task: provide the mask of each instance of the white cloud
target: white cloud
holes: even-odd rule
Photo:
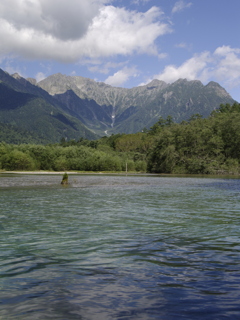
[[[181,0],[177,2],[176,2],[172,10],[172,13],[176,13],[181,11],[186,8],[188,8],[193,4],[190,2],[186,2],[182,0]]]
[[[38,72],[35,77],[36,81],[38,82],[46,78],[48,76],[42,72]]]
[[[185,78],[189,80],[200,80],[204,83],[211,81],[215,81],[220,82],[225,87],[229,89],[240,85],[240,48],[232,48],[229,46],[223,46],[217,48],[214,53],[206,52],[196,54],[191,58],[187,60],[179,66],[173,65],[167,65],[161,73],[157,74],[146,82],[141,84],[142,85],[150,82],[151,80],[156,79],[162,80],[168,83],[171,83],[181,78]]]
[[[58,0],[9,0],[7,1],[1,1],[0,6],[0,18],[6,21],[18,32],[27,32],[31,30],[35,33],[39,32],[62,40],[70,40],[77,39],[83,35],[87,31],[88,27],[92,20],[97,15],[103,1],[99,0],[95,1],[83,0],[70,0],[66,1]]]
[[[231,53],[235,53],[240,54],[240,49],[238,48],[232,48],[229,46],[221,46],[223,47],[219,47],[215,50],[214,54],[221,56],[225,56]]]
[[[50,0],[9,0],[0,2],[0,38],[1,44],[0,55],[5,55],[13,52],[21,57],[35,59],[52,59],[64,62],[74,62],[84,57],[96,58],[101,57],[107,57],[115,55],[129,55],[135,53],[141,53],[158,54],[155,41],[158,37],[170,32],[170,26],[161,20],[162,13],[159,8],[153,7],[144,13],[129,10],[108,5],[103,5],[110,1],[102,0],[96,0],[92,1],[86,0]]]
[[[134,67],[130,68],[126,67],[116,72],[113,76],[109,76],[104,82],[112,86],[121,86],[126,82],[128,81],[130,77],[134,77],[138,76],[138,72],[136,68]]]
[[[192,45],[190,44],[189,44],[182,42],[183,43],[179,43],[174,46],[177,48],[191,50],[192,49]]]
[[[158,55],[158,59],[160,60],[165,59],[169,56],[168,55],[167,53],[161,53],[159,54]]]
[[[204,77],[203,72],[211,60],[211,56],[208,52],[204,52],[198,55],[195,55],[191,58],[183,63],[182,65],[178,67],[173,65],[170,65],[166,66],[162,73],[155,75],[155,79],[160,79],[167,82],[173,82],[179,79],[180,78],[185,78],[189,80],[200,79],[204,80],[203,79]]]
[[[108,74],[109,73],[111,69],[113,69],[117,68],[122,67],[127,64],[127,61],[123,62],[116,63],[112,62],[102,63],[98,65],[95,65],[88,67],[88,70],[91,72],[96,72],[104,74]]]
[[[10,61],[7,61],[6,65],[5,66],[5,71],[6,71],[10,74],[18,73],[21,77],[25,77],[24,72],[18,67],[12,66]]]
[[[217,67],[213,72],[216,78],[223,81],[230,87],[234,87],[240,84],[240,49],[238,48],[232,48],[228,46],[224,46],[217,48],[214,53],[214,57],[217,61]]]
[[[178,43],[180,44],[176,44],[175,47],[180,48],[187,48],[187,44],[185,43]]]
[[[106,6],[100,10],[100,15],[93,20],[93,23],[83,41],[88,44],[88,49],[90,49],[87,53],[88,56],[107,56],[121,54],[126,55],[138,52],[139,53],[144,53],[157,54],[157,49],[155,46],[154,41],[160,36],[170,32],[170,28],[167,24],[158,22],[161,12],[157,7],[153,7],[144,13],[129,11],[123,8],[116,8],[112,6]]]
[[[142,2],[144,4],[149,2],[151,0],[132,0],[131,3],[134,4],[140,5]]]

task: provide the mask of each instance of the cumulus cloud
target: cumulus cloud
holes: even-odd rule
[[[219,81],[228,88],[232,88],[238,86],[240,83],[240,48],[232,48],[229,46],[221,46],[216,49],[213,53],[207,51],[200,54],[196,54],[191,58],[187,60],[179,66],[173,65],[169,65],[165,67],[163,71],[147,81],[147,83],[154,79],[162,80],[168,83],[171,83],[181,78],[185,78],[189,80],[193,80],[198,79],[205,83],[212,80],[215,81]]]
[[[87,53],[88,56],[107,56],[120,54],[125,55],[135,53],[144,53],[157,54],[157,49],[155,46],[154,41],[160,36],[170,32],[169,25],[159,22],[159,17],[161,16],[161,12],[158,7],[153,7],[144,13],[132,11],[128,11],[123,8],[116,8],[112,6],[106,6],[100,10],[100,15],[93,20],[93,23],[89,29],[88,33],[82,41],[88,44]]]
[[[162,13],[159,8],[154,7],[143,13],[129,10],[108,5],[109,1],[105,0],[96,0],[92,1],[88,0],[50,0],[9,0],[0,2],[0,21],[1,25],[0,34],[0,39],[1,43],[0,54],[4,55],[13,52],[25,58],[38,59],[52,59],[64,62],[73,62],[78,60],[83,57],[107,57],[115,55],[128,55],[134,53],[143,53],[157,54],[157,49],[155,45],[155,40],[159,37],[171,31],[170,26],[160,20]]]
[[[214,53],[214,56],[217,61],[217,67],[214,71],[214,75],[215,75],[217,79],[222,80],[227,83],[228,86],[233,87],[234,87],[240,84],[240,49],[238,48],[232,48],[229,46],[224,46],[217,48]]]
[[[63,40],[68,40],[77,39],[83,35],[86,31],[93,18],[97,15],[102,1],[76,0],[63,1],[55,0],[9,0],[7,1],[1,1],[0,6],[0,18],[5,21],[17,31],[20,32],[31,30],[38,34],[38,32]]]
[[[109,76],[104,82],[112,86],[121,86],[126,82],[128,81],[130,77],[134,77],[138,76],[138,72],[136,68],[134,67],[130,68],[126,67],[116,72],[113,76]]]
[[[188,8],[193,4],[190,2],[186,2],[182,0],[181,0],[177,2],[176,2],[172,10],[172,13],[176,13],[181,11],[186,8]]]
[[[211,56],[210,56],[209,52],[203,52],[203,53],[196,55],[195,55],[191,58],[183,63],[182,65],[178,67],[174,65],[170,65],[166,66],[162,73],[159,74],[155,76],[156,79],[160,79],[167,82],[172,82],[179,79],[180,78],[185,78],[191,80],[203,78],[203,72],[211,60]]]

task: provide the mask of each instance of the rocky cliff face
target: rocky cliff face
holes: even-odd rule
[[[152,100],[156,94],[166,87],[168,86],[164,81],[154,80],[150,83],[148,85],[137,87],[130,89],[115,87],[113,87],[102,82],[96,82],[96,81],[78,76],[67,76],[60,74],[55,74],[39,82],[38,86],[45,90],[52,95],[61,94],[65,93],[67,90],[71,90],[82,99],[91,99],[96,101],[96,103],[102,106],[113,106],[113,108],[119,107],[122,111],[132,105],[136,105],[144,98],[145,101],[149,99]]]
[[[90,79],[77,76],[67,76],[60,74],[55,74],[41,81],[37,85],[59,100],[61,96],[61,102],[67,106],[69,110],[74,111],[81,120],[89,126],[96,129],[97,133],[101,134],[105,132],[112,133],[122,132],[129,133],[140,131],[145,127],[149,127],[155,123],[160,116],[165,117],[171,115],[174,121],[179,122],[183,120],[187,120],[192,114],[199,113],[205,117],[222,104],[228,103],[232,104],[234,101],[224,88],[217,83],[211,82],[205,86],[199,80],[191,81],[184,79],[180,79],[170,85],[160,80],[154,80],[148,84],[130,89],[115,87]],[[70,92],[74,99],[70,100]]]

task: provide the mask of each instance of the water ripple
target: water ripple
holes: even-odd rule
[[[0,239],[1,243],[0,260],[0,319],[42,319],[98,319],[181,319],[237,319],[240,315],[239,301],[240,295],[239,285],[240,281],[239,267],[240,249],[240,202],[236,192],[240,189],[240,181],[236,179],[218,179],[159,177],[91,176],[73,176],[70,187],[64,189],[58,182],[59,176],[6,176],[0,176]]]

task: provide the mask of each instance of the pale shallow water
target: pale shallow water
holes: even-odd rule
[[[57,319],[61,320],[76,319],[210,319],[240,319],[240,179],[147,176],[73,175],[69,176],[70,186],[64,187],[60,185],[61,177],[56,175],[11,175],[1,174],[0,182],[0,319]]]

